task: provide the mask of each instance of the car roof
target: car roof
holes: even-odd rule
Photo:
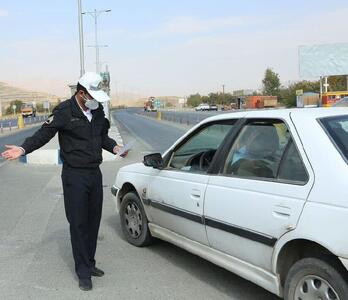
[[[348,107],[331,107],[329,108],[317,107],[315,108],[302,108],[280,109],[269,109],[247,110],[242,110],[234,112],[225,113],[213,116],[208,118],[203,121],[205,122],[209,122],[229,119],[244,118],[283,118],[295,115],[300,117],[304,117],[308,119],[314,119],[333,116],[344,115],[348,114]]]

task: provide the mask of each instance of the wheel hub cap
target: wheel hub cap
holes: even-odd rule
[[[310,275],[305,277],[300,281],[296,287],[294,300],[340,300],[340,299],[337,293],[334,289],[327,281],[322,278],[314,275]]]
[[[127,205],[125,213],[125,217],[126,227],[129,233],[133,238],[137,238],[141,235],[142,229],[142,219],[141,212],[136,203],[132,202]]]

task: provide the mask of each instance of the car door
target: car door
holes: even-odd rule
[[[233,126],[234,121],[223,121],[204,124],[196,130],[175,148],[165,169],[159,170],[157,175],[152,178],[147,190],[147,198],[151,208],[150,212],[153,223],[170,230],[176,233],[204,244],[208,244],[205,228],[203,224],[203,202],[209,177],[207,171],[217,150]]]
[[[214,248],[251,264],[270,270],[273,247],[279,238],[285,233],[295,228],[307,197],[313,184],[313,178],[309,164],[302,149],[299,152],[299,141],[293,130],[290,120],[271,120],[249,119],[244,125],[226,152],[226,159],[220,170],[220,174],[210,178],[205,195],[205,208],[204,212],[207,234],[210,245]]]

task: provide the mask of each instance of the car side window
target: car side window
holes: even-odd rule
[[[230,122],[216,123],[208,125],[203,125],[201,129],[200,129],[183,144],[176,149],[173,154],[169,164],[169,169],[173,169],[190,172],[197,172],[199,173],[206,172],[217,150],[233,126],[234,121],[228,121]]]
[[[297,149],[293,141],[291,140],[287,150],[285,151],[283,159],[280,168],[278,178],[281,180],[301,182],[302,183],[307,182],[308,178],[308,175],[302,161]]]
[[[227,175],[233,175],[241,177],[276,178],[283,153],[291,137],[286,125],[280,120],[275,120],[271,121],[250,121],[243,127],[232,146],[224,166],[223,173]]]

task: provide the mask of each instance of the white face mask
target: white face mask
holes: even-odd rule
[[[91,110],[95,110],[99,107],[99,103],[94,99],[89,99],[85,98],[83,99],[87,102],[85,102],[85,106]]]

